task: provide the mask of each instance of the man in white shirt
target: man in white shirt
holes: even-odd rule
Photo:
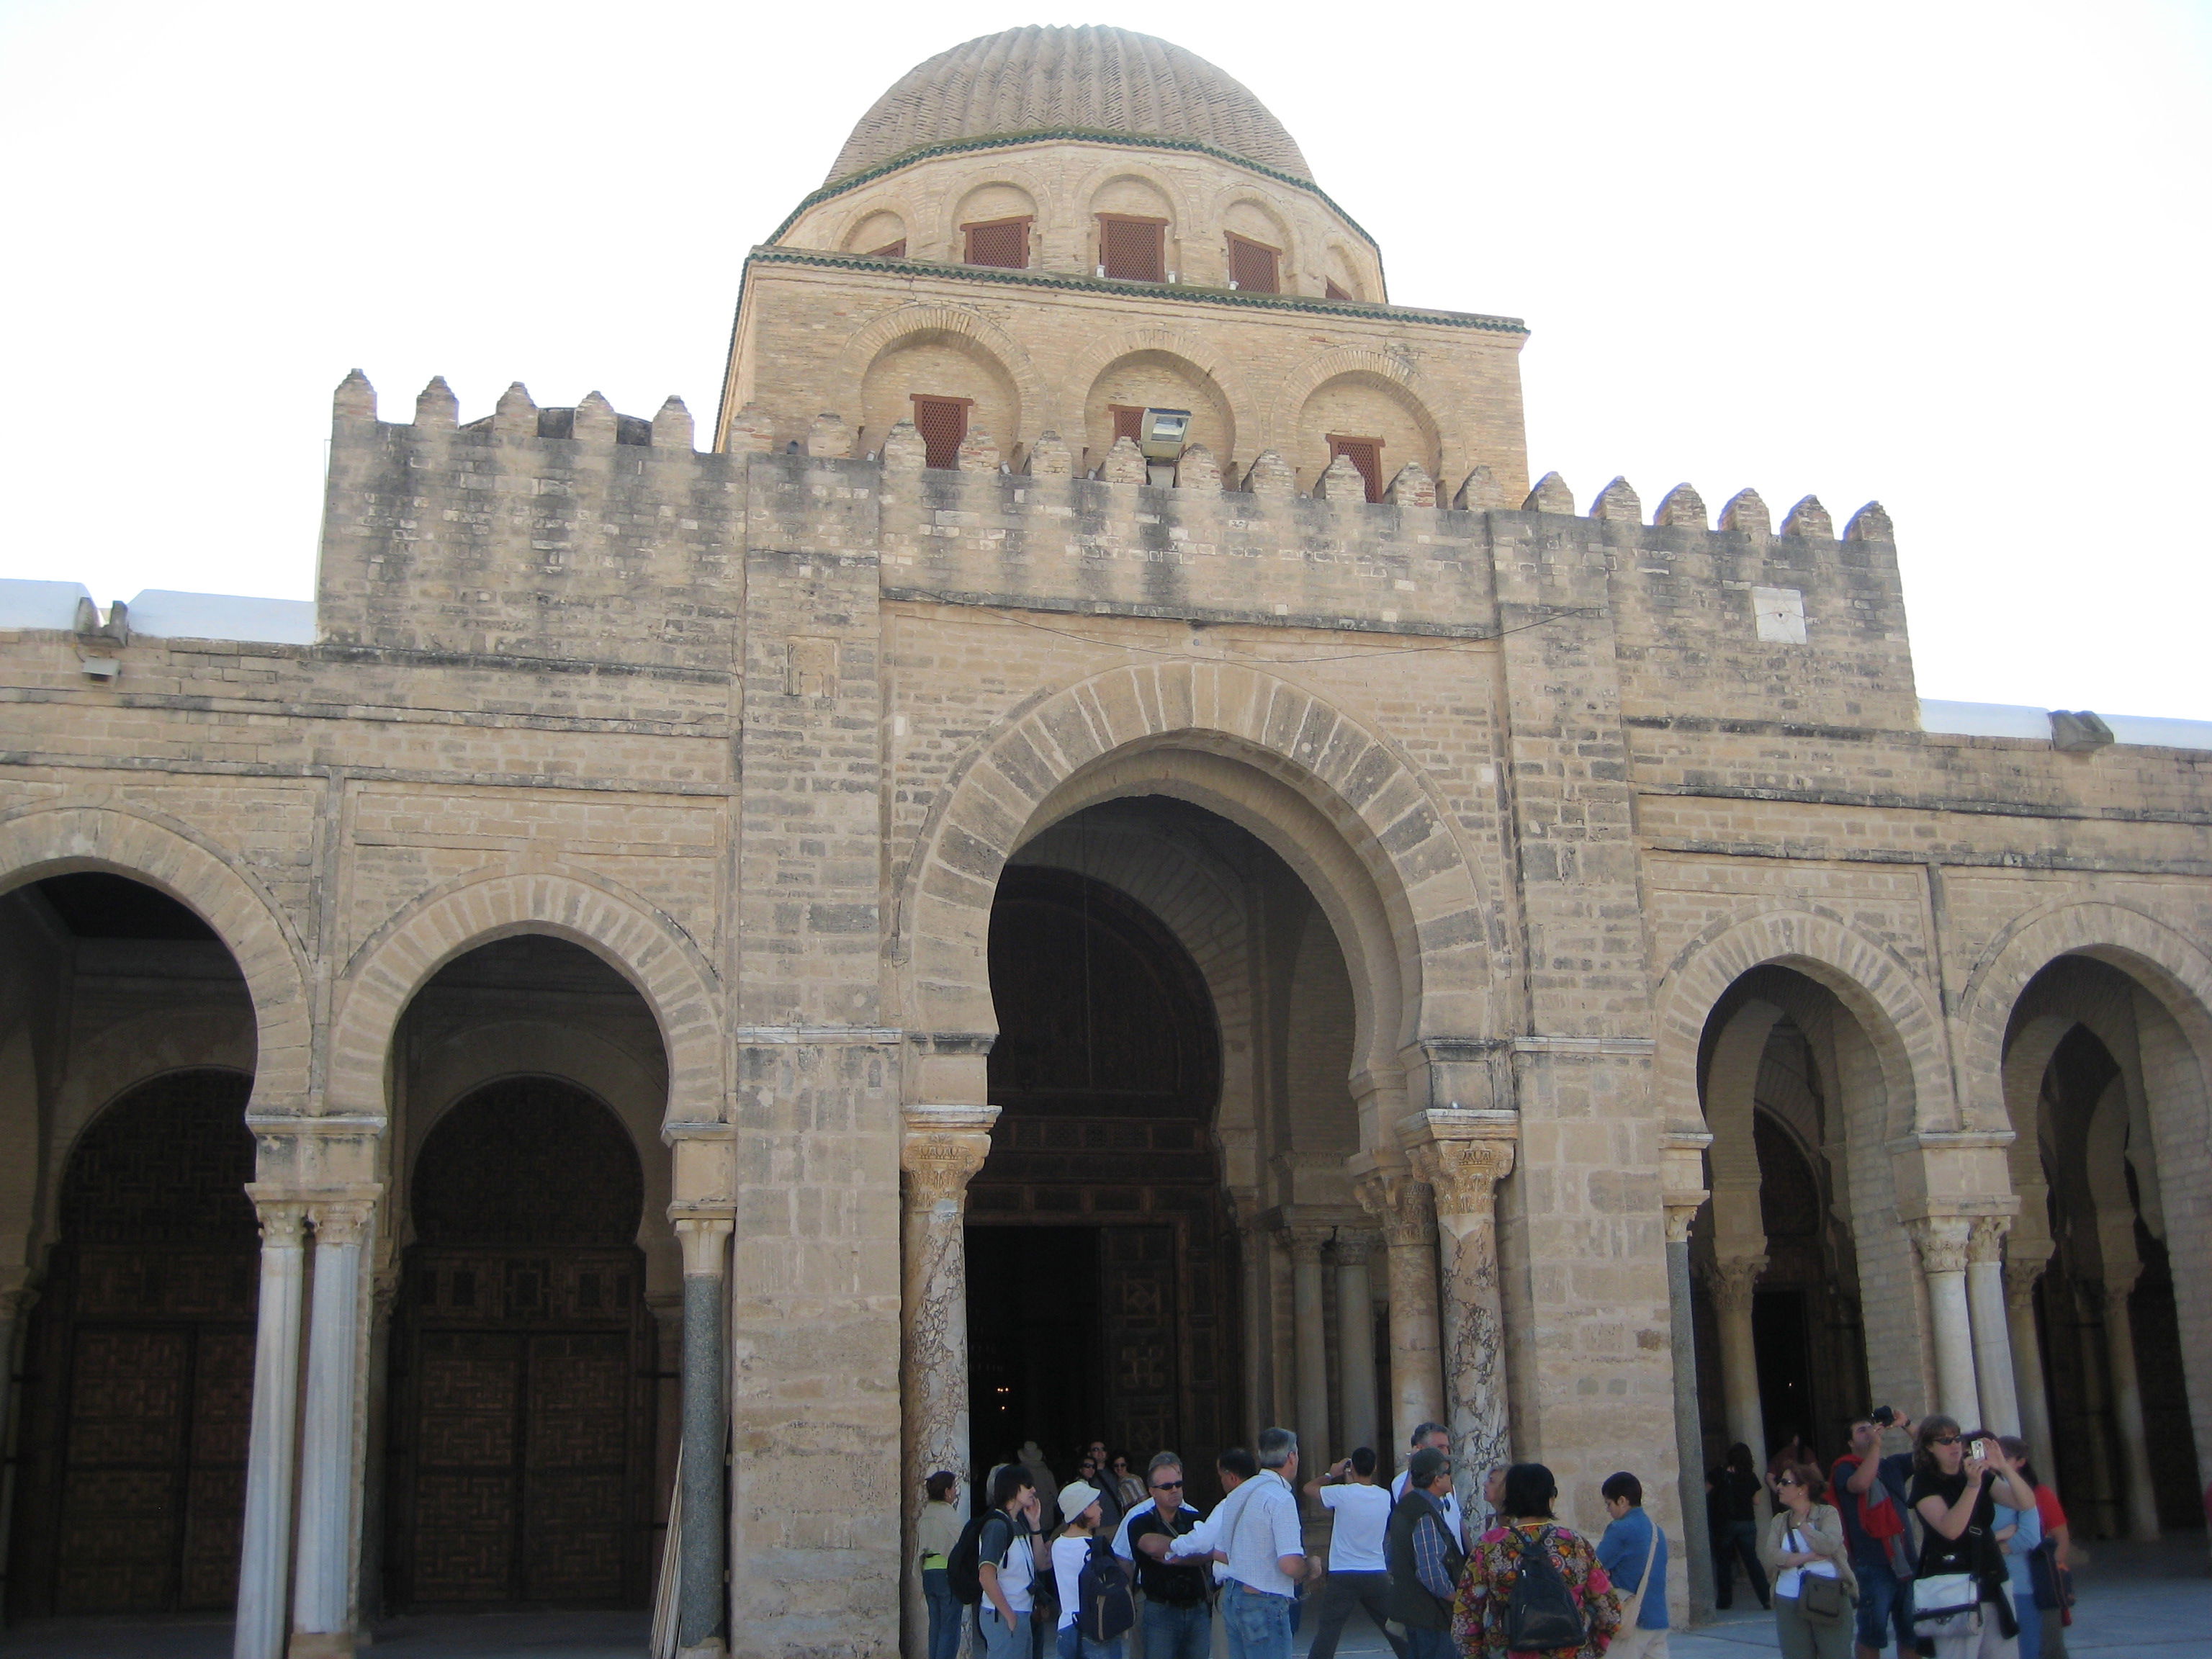
[[[1410,1439],[1407,1457],[1425,1449],[1432,1449],[1449,1455],[1450,1441],[1449,1431],[1441,1423],[1424,1422],[1414,1430]],[[1443,1499],[1446,1520],[1455,1539],[1464,1550],[1468,1543],[1462,1508],[1455,1492]],[[1394,1504],[1403,1497],[1408,1484],[1407,1472],[1401,1468],[1389,1491]]]
[[[1238,1486],[1200,1528],[1168,1546],[1170,1560],[1211,1553],[1221,1565],[1222,1608],[1231,1659],[1291,1659],[1291,1611],[1297,1585],[1310,1575],[1294,1488],[1298,1452],[1294,1432],[1271,1427],[1258,1437],[1259,1474]]]
[[[1363,1607],[1400,1659],[1406,1659],[1407,1650],[1401,1638],[1389,1627],[1385,1601],[1389,1584],[1383,1543],[1393,1506],[1391,1494],[1374,1483],[1377,1461],[1372,1448],[1362,1447],[1305,1486],[1305,1492],[1334,1514],[1327,1577],[1318,1599],[1317,1621],[1307,1659],[1333,1659],[1343,1629],[1354,1607]]]

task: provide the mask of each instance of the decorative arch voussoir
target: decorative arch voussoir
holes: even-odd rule
[[[470,875],[420,896],[392,918],[355,952],[346,969],[333,1036],[325,1109],[333,1113],[385,1116],[387,1060],[399,1018],[416,993],[441,968],[467,951],[502,938],[536,932],[565,939],[598,955],[627,978],[651,1008],[663,1039],[671,1084],[670,1115],[694,1119],[721,1116],[726,1095],[725,1048],[715,1012],[717,976],[693,940],[664,912],[585,872],[566,869]]]

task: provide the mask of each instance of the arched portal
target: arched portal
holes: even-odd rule
[[[508,1605],[636,1606],[647,1595],[665,1480],[656,1433],[658,1374],[667,1371],[644,1239],[650,1194],[666,1194],[665,1164],[641,1157],[641,1136],[658,1123],[667,1085],[650,1013],[625,980],[579,945],[525,933],[460,956],[422,988],[402,1022],[396,1073],[405,1163],[399,1196],[401,1262],[383,1405],[382,1573],[386,1604],[395,1608]]]

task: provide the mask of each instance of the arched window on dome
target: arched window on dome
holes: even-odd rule
[[[962,261],[967,264],[1012,269],[1026,269],[1030,265],[1036,208],[1029,192],[1012,184],[994,182],[970,190],[962,199],[956,218],[961,237]]]
[[[1110,280],[1166,283],[1176,268],[1173,210],[1164,191],[1149,179],[1124,173],[1111,179],[1092,195],[1090,206],[1097,226],[1097,275]]]
[[[904,258],[908,245],[908,233],[903,221],[898,214],[885,209],[866,213],[848,232],[842,245],[844,252],[879,258]]]

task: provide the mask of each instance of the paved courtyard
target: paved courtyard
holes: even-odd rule
[[[2202,1534],[2154,1546],[2099,1545],[2089,1569],[2079,1576],[2076,1623],[2066,1634],[2074,1656],[2144,1654],[2164,1659],[2212,1656],[2212,1576]],[[404,1659],[640,1659],[647,1645],[647,1620],[642,1613],[542,1613],[406,1618],[379,1625],[373,1655]],[[153,1625],[107,1621],[46,1621],[0,1633],[0,1656],[7,1659],[229,1659],[230,1628],[227,1620]],[[1771,1616],[1739,1609],[1669,1643],[1674,1659],[1744,1659],[1778,1649]],[[1358,1614],[1337,1651],[1349,1659],[1389,1654],[1380,1637]]]

